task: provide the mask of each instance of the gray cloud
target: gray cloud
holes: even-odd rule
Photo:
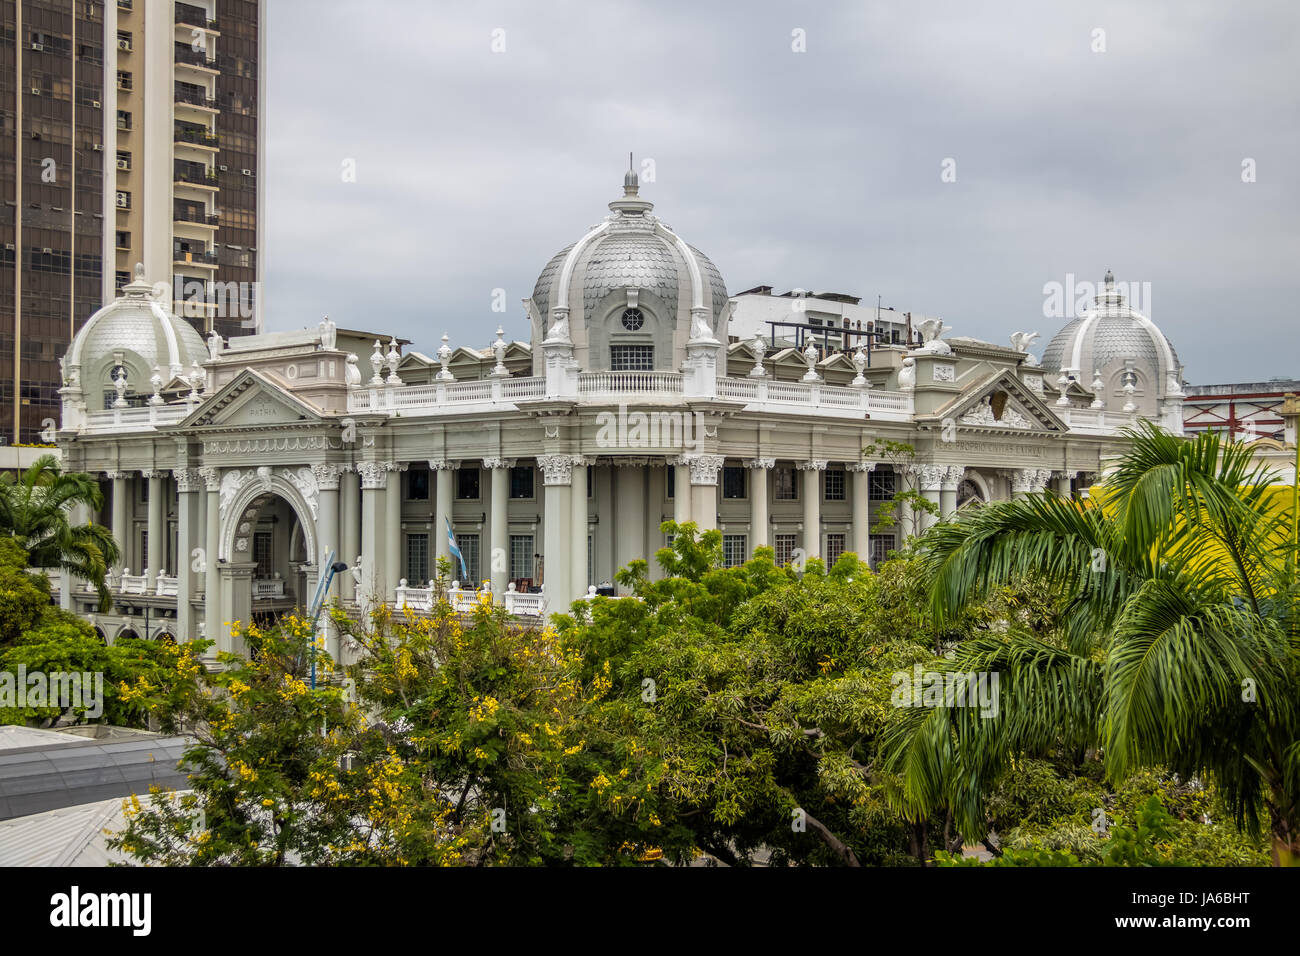
[[[403,335],[428,352],[446,330],[455,344],[485,345],[501,323],[511,338],[528,334],[520,305],[547,259],[602,216],[619,189],[628,151],[655,160],[657,181],[642,188],[661,216],[717,262],[732,292],[760,283],[849,292],[899,308],[943,316],[956,333],[1002,342],[1011,331],[1037,328],[1047,339],[1061,323],[1043,316],[1043,285],[1071,274],[1094,281],[1109,267],[1122,279],[1152,283],[1152,316],[1175,342],[1193,383],[1300,375],[1295,332],[1300,97],[1294,77],[1300,10],[1290,3],[794,3],[604,2],[458,3],[282,1],[269,7],[267,318],[270,329],[302,327],[328,313],[342,325]],[[1258,183],[1240,182],[1244,157],[1258,162]],[[494,288],[507,290],[508,313],[490,311]],[[807,53],[790,52],[794,28],[806,30]],[[1107,53],[1091,53],[1092,29],[1106,32]],[[940,163],[952,157],[958,181],[940,182]],[[495,28],[505,29],[506,53],[489,50]],[[357,182],[340,181],[345,158],[356,161]]]

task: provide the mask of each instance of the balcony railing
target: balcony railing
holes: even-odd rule
[[[186,45],[176,43],[174,57],[176,63],[217,70],[217,58],[201,50],[197,51]]]
[[[177,168],[174,172],[174,182],[178,183],[216,187],[218,182],[216,171],[206,169],[201,172],[197,170]]]
[[[177,264],[210,265],[214,266],[218,265],[218,257],[216,252],[198,252],[174,250],[173,261]]]
[[[138,575],[132,575],[128,569],[123,568],[119,570],[110,569],[106,577],[106,582],[110,590],[124,596],[137,596],[176,597],[178,593],[178,575],[167,575],[164,571],[158,574],[154,585],[151,589],[148,583],[149,571],[145,570]],[[95,589],[88,583],[83,583],[83,590],[89,592]]]
[[[216,30],[218,26],[217,20],[209,18],[206,11],[202,8],[189,4],[177,2],[175,6],[175,24],[185,26],[195,26],[211,30]]]
[[[220,143],[217,135],[207,130],[176,129],[174,133],[174,142],[188,144],[215,147]]]
[[[86,430],[91,431],[133,431],[150,429],[158,425],[173,424],[182,420],[192,411],[194,406],[181,403],[162,405],[148,405],[137,407],[116,408],[89,412],[86,417]]]
[[[578,377],[578,390],[580,395],[612,394],[678,395],[682,394],[682,375],[676,372],[654,371],[600,371],[581,373]]]
[[[424,587],[410,587],[403,578],[395,589],[395,607],[420,612],[430,612],[438,601],[436,585],[431,581]],[[543,615],[546,606],[544,593],[526,593],[517,591],[512,581],[502,596],[502,603],[508,614],[536,617]],[[489,586],[481,589],[462,588],[459,581],[453,581],[446,594],[446,600],[457,612],[468,613],[474,610],[476,606],[494,604],[494,595]]]
[[[175,222],[180,222],[212,226],[219,226],[219,216],[215,215],[207,214],[201,211],[196,211],[185,209],[175,209],[173,218]]]
[[[283,599],[285,595],[285,581],[277,575],[272,578],[256,578],[252,580],[253,589],[252,596],[254,600],[262,600]]]
[[[217,102],[215,98],[207,96],[205,92],[193,91],[177,87],[174,92],[174,99],[177,103],[217,110]]]

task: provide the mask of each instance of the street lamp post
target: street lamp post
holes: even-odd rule
[[[335,552],[330,550],[326,562],[326,571],[318,585],[309,610],[311,621],[311,689],[316,690],[316,661],[317,623],[321,609],[335,575],[348,569],[346,562],[334,561]]]

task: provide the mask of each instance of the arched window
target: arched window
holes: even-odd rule
[[[627,308],[623,313],[621,319],[621,323],[624,330],[631,332],[640,331],[644,324],[644,316],[639,308]]]

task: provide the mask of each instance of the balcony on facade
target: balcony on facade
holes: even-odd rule
[[[199,29],[209,33],[216,33],[218,29],[218,21],[203,8],[192,4],[177,2],[174,8],[175,26],[179,28]]]
[[[177,106],[209,111],[214,114],[219,112],[215,96],[210,95],[206,89],[192,84],[176,83],[174,89],[174,101]]]
[[[193,124],[177,123],[174,130],[173,141],[179,146],[191,147],[206,150],[217,151],[219,144],[218,134],[200,124]]]
[[[192,44],[177,42],[174,46],[174,61],[177,67],[198,70],[201,74],[212,75],[218,73],[217,59],[209,46],[202,49],[195,50]]]
[[[218,187],[218,178],[216,170],[209,167],[202,163],[180,160],[175,160],[173,181],[176,186],[185,186],[216,191]]]

